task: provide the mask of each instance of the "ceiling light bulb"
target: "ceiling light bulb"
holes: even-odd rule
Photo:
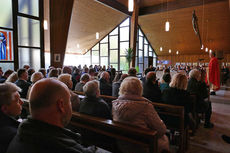
[[[134,4],[134,0],[129,0],[128,3],[128,10],[129,12],[133,12]]]
[[[77,44],[77,48],[80,48],[80,46],[81,45]]]
[[[179,51],[176,51],[177,56],[179,53]]]
[[[206,47],[205,51],[208,52],[208,48]]]
[[[170,28],[170,24],[169,21],[166,21],[165,26],[165,31],[167,31],[168,32]]]
[[[162,49],[164,48],[160,47],[160,51],[164,50]]]
[[[205,49],[204,48],[204,45],[202,43],[201,50]]]
[[[212,51],[210,48],[209,52],[211,53]]]
[[[47,20],[44,20],[43,27],[44,25],[44,30],[48,30],[48,24]]]
[[[171,49],[169,49],[169,53],[171,53]]]
[[[96,32],[96,39],[99,39],[99,32]]]

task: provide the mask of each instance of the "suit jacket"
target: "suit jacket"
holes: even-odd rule
[[[26,98],[28,90],[31,84],[24,80],[17,80],[15,83],[17,86],[21,88],[21,92],[19,92],[21,97],[22,98]]]
[[[9,144],[15,135],[16,135],[18,126],[19,126],[19,122],[12,118],[6,115],[0,111],[0,153],[5,153],[7,149]]]
[[[17,134],[11,142],[7,151],[7,153],[90,153],[95,152],[90,148],[85,148],[77,142],[80,136],[74,133],[69,130],[52,125],[41,121],[32,119],[33,118],[27,118],[29,119],[23,121],[20,125]]]

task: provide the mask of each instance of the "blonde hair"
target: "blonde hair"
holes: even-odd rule
[[[13,72],[6,80],[6,82],[12,82],[13,83],[17,81],[18,79],[18,77],[17,72]]]
[[[31,78],[31,82],[34,83],[43,78],[43,74],[40,72],[36,72],[32,74]]]
[[[187,86],[187,78],[184,74],[178,73],[174,75],[171,82],[169,86],[173,88],[182,89],[182,90],[186,90]]]
[[[119,95],[135,95],[142,96],[142,92],[143,88],[141,82],[138,78],[134,77],[129,77],[125,78],[121,84],[119,92]]]

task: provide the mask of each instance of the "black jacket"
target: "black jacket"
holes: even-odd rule
[[[170,87],[170,88],[165,89],[162,94],[162,99],[164,103],[172,105],[180,106],[184,106],[185,112],[185,124],[188,124],[189,122],[189,116],[188,114],[192,112],[192,100],[190,96],[189,92],[188,92],[185,90],[183,90],[175,88]]]
[[[7,149],[9,144],[15,135],[16,135],[18,126],[19,126],[19,122],[12,118],[6,115],[0,111],[0,153],[5,153]]]
[[[78,135],[74,133],[69,130],[52,125],[47,123],[29,118],[29,119],[22,122],[19,127],[17,135],[14,138],[10,144],[7,153],[89,153],[93,152],[91,148],[85,148],[78,143],[77,144]]]
[[[112,86],[112,96],[117,97],[119,97],[119,90],[121,83],[121,81],[116,81],[118,82],[114,82]]]
[[[31,84],[26,81],[22,80],[17,80],[15,83],[17,86],[21,88],[21,92],[18,93],[20,93],[20,97],[22,98],[26,98],[28,90]]]
[[[99,80],[100,84],[100,93],[101,95],[105,95],[112,96],[112,85],[105,80],[105,79],[102,78]]]
[[[97,117],[106,118],[104,119],[109,119],[113,118],[111,116],[111,110],[108,105],[103,99],[94,97],[85,97],[80,103],[80,105],[79,112],[82,113],[90,115]]]
[[[146,82],[143,84],[143,97],[144,97],[153,102],[160,102],[161,100],[161,91],[157,84],[154,84],[148,81],[144,81]]]

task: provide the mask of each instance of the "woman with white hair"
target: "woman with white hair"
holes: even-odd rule
[[[189,114],[193,111],[191,110],[192,106],[192,100],[190,96],[189,92],[186,91],[187,85],[187,78],[184,74],[178,73],[174,75],[170,84],[169,85],[170,87],[164,90],[162,95],[162,99],[164,103],[174,105],[180,106],[184,106],[185,110],[185,125],[188,125],[190,122],[192,127],[194,124],[192,116]],[[168,122],[172,123],[175,121],[173,119]],[[190,119],[191,117],[191,121]]]
[[[158,135],[158,149],[160,153],[163,150],[169,150],[168,137],[165,135],[166,131],[166,127],[165,125],[158,115],[150,101],[143,97],[142,96],[142,84],[140,80],[138,78],[134,77],[128,77],[123,80],[123,81],[120,88],[119,95],[118,99],[113,101],[112,104],[112,109],[113,119],[114,121],[118,121],[130,124],[141,127],[142,128],[156,130]],[[140,153],[147,152],[149,151],[144,148],[140,147],[133,144],[122,142],[119,141],[119,146],[122,151],[126,153],[130,152],[135,153]]]
[[[69,89],[71,95],[71,99],[72,109],[74,111],[78,111],[79,109],[80,104],[80,100],[77,94],[75,93],[71,90],[73,85],[72,78],[73,77],[69,74],[62,74],[58,76],[58,80],[64,83]]]
[[[32,80],[30,80],[32,83],[29,88],[27,94],[27,100],[29,97],[29,95],[32,87],[35,83],[45,77],[43,75],[41,72],[37,72],[33,73],[30,79]]]
[[[199,113],[205,113],[205,120],[204,127],[207,128],[213,128],[214,124],[210,122],[210,120],[212,112],[212,106],[210,101],[205,101],[205,97],[206,99],[208,95],[209,94],[204,92],[208,92],[204,85],[203,87],[199,81],[201,80],[201,74],[199,70],[195,69],[194,69],[190,71],[189,75],[189,79],[187,89],[190,94],[196,95],[196,112]]]

